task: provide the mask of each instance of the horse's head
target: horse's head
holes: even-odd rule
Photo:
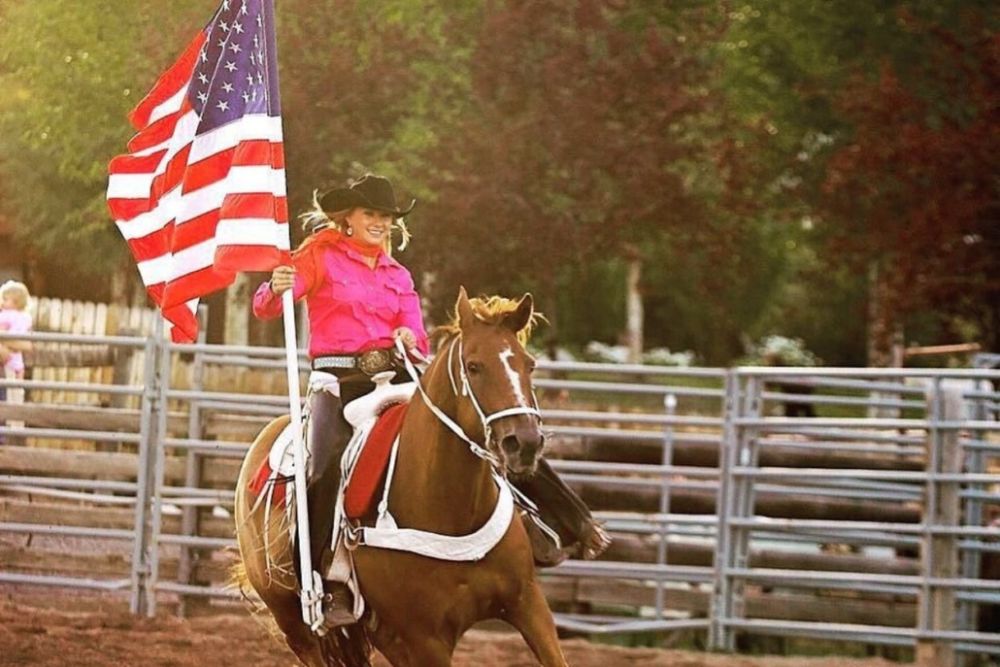
[[[465,424],[481,422],[487,435],[486,447],[514,474],[529,474],[534,472],[544,444],[544,438],[532,388],[531,375],[536,363],[523,347],[534,319],[533,300],[530,293],[515,301],[496,297],[470,300],[462,287],[456,306],[455,330],[459,335],[458,358],[449,360],[454,369],[468,386],[469,400],[459,400],[459,422]]]

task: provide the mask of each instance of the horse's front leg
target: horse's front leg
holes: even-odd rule
[[[515,602],[503,610],[502,617],[519,631],[543,667],[568,667],[560,646],[552,614],[538,581],[533,579],[521,592]]]

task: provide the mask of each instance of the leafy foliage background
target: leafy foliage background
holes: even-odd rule
[[[623,327],[625,261],[642,258],[647,345],[695,350],[702,363],[727,363],[745,353],[748,342],[775,333],[799,339],[827,363],[864,363],[869,298],[876,286],[887,296],[880,316],[905,325],[907,337],[925,343],[975,340],[1000,350],[1000,234],[997,227],[997,138],[1000,45],[994,4],[978,0],[812,0],[640,2],[613,0],[383,0],[280,0],[277,7],[290,205],[293,212],[307,208],[311,191],[369,170],[383,173],[421,202],[410,221],[417,241],[401,258],[415,273],[438,321],[463,283],[474,293],[531,291],[551,321],[546,342],[581,347],[589,340],[615,341]],[[137,293],[137,274],[103,204],[107,161],[123,149],[131,133],[125,116],[212,13],[215,0],[0,1],[0,215],[14,231],[29,270],[52,296],[111,299],[111,276],[125,278]]]

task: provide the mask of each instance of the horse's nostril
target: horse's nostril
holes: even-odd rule
[[[536,463],[538,450],[532,447],[525,447],[521,449],[520,454],[521,464],[524,468],[533,470]]]
[[[506,454],[513,454],[518,451],[520,445],[515,435],[510,435],[503,438],[501,442],[501,446]]]

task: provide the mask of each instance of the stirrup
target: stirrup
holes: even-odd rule
[[[324,632],[334,628],[355,623],[357,619],[353,616],[353,597],[347,585],[341,582],[326,582],[331,585],[331,590],[323,595],[323,613],[322,624]]]
[[[521,514],[523,524],[527,533],[532,550],[533,560],[538,567],[554,567],[566,560],[568,555],[561,545],[558,534],[551,530],[532,513],[522,509]]]

